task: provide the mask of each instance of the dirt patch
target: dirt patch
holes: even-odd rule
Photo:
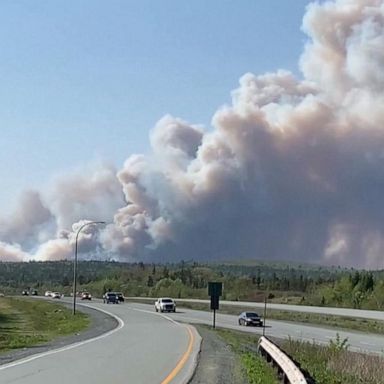
[[[194,324],[194,325],[203,339],[197,368],[190,384],[247,384],[248,382],[245,376],[239,357],[232,351],[230,346],[213,331],[206,327]]]

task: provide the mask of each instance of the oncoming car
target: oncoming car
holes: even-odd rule
[[[173,299],[169,298],[158,298],[158,299],[155,303],[155,311],[158,312],[176,312],[176,303]]]
[[[118,296],[113,292],[108,292],[103,295],[103,302],[107,304],[111,303],[116,304],[120,303],[119,302]]]
[[[81,300],[91,300],[92,298],[91,294],[88,292],[82,292],[81,295]]]
[[[239,315],[238,319],[238,323],[239,325],[250,326],[263,326],[263,322],[259,315],[257,313],[253,312],[243,312]]]

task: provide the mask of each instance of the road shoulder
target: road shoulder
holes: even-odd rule
[[[201,349],[199,357],[198,364],[190,384],[204,384],[208,383],[213,384],[245,384],[248,382],[245,376],[238,356],[232,351],[230,346],[208,327],[194,324],[202,339]]]

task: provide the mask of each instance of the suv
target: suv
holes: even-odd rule
[[[103,295],[103,302],[108,304],[110,303],[117,304],[119,303],[118,296],[113,292],[108,292]]]
[[[155,303],[155,308],[156,312],[160,311],[161,312],[165,312],[163,311],[170,312],[176,312],[176,303],[173,299],[169,298],[158,298],[156,302]]]
[[[123,294],[121,292],[117,292],[115,293],[117,297],[119,302],[124,302],[125,300]]]

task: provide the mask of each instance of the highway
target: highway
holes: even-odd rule
[[[319,343],[320,344],[329,344],[330,340],[335,340],[337,332],[340,335],[341,339],[348,338],[349,350],[383,355],[384,347],[384,335],[380,335],[349,331],[338,330],[308,325],[279,321],[267,320],[266,327],[266,336],[272,336],[285,339],[291,337],[292,339]],[[168,314],[170,317],[177,321],[195,324],[212,324],[212,313],[183,308],[181,303],[177,313]],[[259,334],[263,332],[262,328],[238,326],[237,316],[222,314],[218,310],[216,313],[216,326],[226,328]],[[153,310],[153,305],[134,303],[126,304],[131,308]]]
[[[337,316],[354,317],[384,321],[384,311],[368,310],[345,308],[326,307],[322,307],[298,305],[284,304],[268,303],[268,308],[276,310],[299,312],[334,315]],[[221,305],[228,305],[242,307],[252,307],[259,310],[264,308],[264,303],[256,302],[250,302],[230,301],[220,300]],[[191,299],[182,299],[182,301],[188,302],[203,303],[207,304],[211,301],[207,300]]]
[[[186,383],[190,377],[196,364],[201,339],[194,328],[187,324],[212,324],[212,313],[179,307],[177,313],[159,314],[154,311],[154,305],[129,302],[117,305],[111,304],[107,305],[96,299],[86,305],[108,312],[118,320],[119,326],[108,333],[92,339],[58,349],[35,355],[0,366],[0,384],[16,383],[21,384],[42,384],[49,383],[62,384],[70,382],[100,384],[110,382],[115,384],[124,383],[147,384],[145,383],[172,384]],[[347,338],[350,350],[379,354],[384,351],[384,336],[348,331],[339,331],[316,326],[304,325],[287,322],[267,320],[266,329],[266,336],[271,336],[327,344],[339,334],[342,339]],[[221,314],[218,310],[216,318],[216,326],[262,335],[263,329],[259,328],[239,326],[237,322],[237,316]],[[248,306],[247,304],[235,302],[239,305]]]
[[[152,309],[148,311],[144,308],[135,308],[122,304],[103,304],[99,302],[92,302],[89,306],[110,312],[119,322],[119,326],[110,332],[99,337],[55,350],[50,351],[0,366],[0,384],[16,383],[21,384],[43,384],[47,383],[64,384],[70,383],[99,384],[111,383],[115,384],[124,383],[146,384],[150,383],[167,384],[184,383],[189,378],[193,371],[200,345],[200,338],[194,328],[188,325],[178,323],[160,314],[156,314]]]

